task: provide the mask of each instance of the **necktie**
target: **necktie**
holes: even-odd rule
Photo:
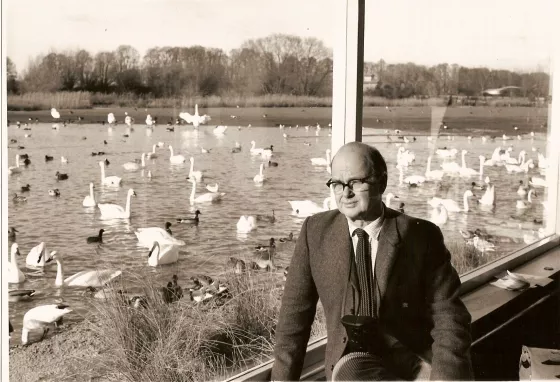
[[[356,263],[358,276],[361,292],[360,303],[358,313],[359,315],[376,317],[376,309],[375,296],[374,279],[368,234],[363,229],[357,229],[353,232],[358,236],[358,241],[356,251]]]

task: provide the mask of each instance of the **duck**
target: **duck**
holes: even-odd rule
[[[330,166],[331,160],[331,150],[327,148],[325,152],[326,154],[325,158],[310,158],[312,166]]]
[[[90,182],[89,187],[90,191],[89,195],[86,195],[82,203],[83,206],[86,207],[95,207],[97,204],[94,193],[94,186],[93,182]]]
[[[432,212],[432,217],[431,215],[430,221],[437,225],[441,227],[443,225],[447,222],[448,218],[448,213],[446,208],[444,204],[439,204]]]
[[[259,251],[254,257],[254,261],[258,266],[258,267],[262,269],[275,270],[276,268],[274,261],[274,257],[276,252],[276,248],[272,237],[270,240],[270,245],[265,252]]]
[[[495,244],[494,244],[475,235],[472,239],[472,245],[480,252],[488,252],[495,251]]]
[[[256,227],[256,221],[254,216],[248,216],[242,215],[244,216],[241,216],[236,225],[237,231],[239,233],[248,233],[255,229]]]
[[[272,210],[272,215],[263,215],[257,214],[256,216],[256,220],[259,221],[264,221],[268,222],[273,223],[276,221],[275,214],[274,210]]]
[[[22,196],[18,196],[17,193],[14,193],[14,195],[13,199],[12,199],[14,203],[22,203],[27,202],[27,198]]]
[[[120,205],[107,203],[98,203],[98,207],[101,213],[101,217],[104,219],[113,219],[118,218],[125,219],[129,219],[131,214],[131,196],[138,196],[133,189],[128,189],[126,204],[125,208],[121,207]]]
[[[176,219],[178,223],[180,223],[193,224],[198,225],[200,218],[199,220],[199,215],[201,215],[200,209],[199,211],[198,208],[195,212],[195,217],[189,218],[178,218]]]
[[[179,253],[178,246],[171,244],[161,244],[157,241],[153,241],[153,245],[148,254],[148,265],[154,267],[161,265],[171,264],[177,262],[179,258]]]
[[[190,167],[189,174],[188,178],[196,180],[196,182],[201,182],[203,175],[201,171],[194,171],[194,157],[190,157]]]
[[[273,162],[269,160],[268,162],[268,166],[271,167],[278,167],[278,163],[277,162]]]
[[[41,242],[30,250],[30,251],[26,258],[26,265],[33,267],[44,267],[48,263],[48,259],[56,254],[56,251],[52,251],[47,257],[47,252],[46,247],[44,242]]]
[[[274,238],[270,238],[269,241],[269,245],[259,245],[254,247],[255,251],[260,252],[268,251],[269,248],[273,245],[275,245],[275,240]]]
[[[191,204],[198,203],[203,203],[207,202],[211,203],[220,202],[225,193],[221,192],[213,193],[214,192],[205,193],[195,197],[197,181],[194,179],[189,179],[192,184],[192,188],[189,200]]]
[[[475,181],[471,182],[471,190],[475,190],[484,191],[487,189],[487,186],[483,185],[478,185]]]
[[[100,160],[99,165],[101,169],[101,182],[103,185],[110,186],[120,186],[122,180],[120,177],[116,176],[105,176],[105,167],[106,163],[105,161],[101,161]]]
[[[105,166],[109,166],[110,165],[110,161],[109,163],[108,159],[106,159],[104,160]]]
[[[231,150],[232,153],[240,153],[242,149],[241,148],[241,144],[240,146],[239,142],[235,142],[235,148],[234,146]]]
[[[154,159],[158,157],[158,154],[156,152],[156,144],[153,144],[152,149],[152,151],[147,153],[146,156],[147,159]]]
[[[53,156],[45,155],[45,160],[46,162],[51,161],[55,158]]]
[[[8,239],[14,241],[16,238],[16,232],[20,232],[14,227],[9,227],[8,232]]]
[[[288,236],[286,237],[279,238],[279,240],[277,240],[281,243],[284,243],[289,241],[293,241],[293,235],[294,237],[293,233],[290,232]]]
[[[9,290],[8,294],[9,296],[9,301],[12,302],[16,302],[28,300],[32,298],[35,294],[37,290],[31,289],[18,289],[14,290]]]
[[[113,280],[121,275],[123,271],[116,269],[105,269],[87,270],[81,271],[65,279],[64,277],[63,258],[62,254],[56,254],[47,260],[47,262],[54,260],[57,262],[57,273],[55,281],[55,286],[60,287],[64,286],[71,287],[86,287],[90,286],[96,288],[105,286]]]
[[[30,332],[41,331],[41,341],[49,330],[52,325],[56,326],[61,323],[62,317],[73,311],[65,304],[49,304],[47,305],[40,305],[33,308],[26,312],[23,319],[23,325],[21,337],[21,341],[22,345],[27,345],[29,342],[29,336]]]
[[[466,190],[463,195],[463,207],[462,209],[455,200],[451,199],[443,199],[435,197],[428,201],[428,202],[433,208],[437,208],[440,204],[445,206],[447,212],[469,212],[468,198],[475,196],[471,190]]]
[[[179,154],[175,155],[174,154],[173,148],[170,144],[168,147],[170,151],[170,157],[169,159],[172,164],[181,164],[185,162],[186,160],[186,158],[182,155]]]
[[[24,282],[26,278],[24,273],[20,270],[17,261],[17,256],[21,256],[19,249],[18,243],[13,243],[11,247],[11,255],[10,260],[8,263],[7,279],[8,283],[20,283]]]
[[[397,167],[399,170],[399,185],[403,185],[405,183],[412,187],[415,187],[425,182],[426,180],[427,179],[423,176],[417,175],[406,176],[408,177],[404,178],[403,167],[399,165]]]
[[[523,196],[527,195],[528,189],[528,187],[524,186],[524,181],[522,180],[519,181],[519,186],[517,190],[517,194],[521,196]]]
[[[537,177],[529,177],[528,182],[529,180],[529,185],[533,186],[533,187],[537,186],[538,187],[548,187],[548,185],[545,179]]]
[[[537,196],[535,191],[533,190],[535,189],[530,189],[527,195],[527,201],[521,200],[517,200],[516,204],[516,208],[519,209],[525,209],[530,207],[532,203],[532,195],[533,195]]]
[[[427,165],[425,174],[425,178],[428,180],[441,180],[444,174],[445,173],[441,170],[431,170],[431,164],[432,156],[428,156],[427,161]]]
[[[145,153],[142,153],[141,156],[141,162],[140,164],[135,162],[127,162],[123,164],[124,169],[128,171],[135,171],[145,167]]]
[[[59,180],[66,180],[68,179],[68,175],[63,173],[61,173],[57,171],[55,175],[56,175],[58,181]]]
[[[147,228],[138,228],[135,232],[135,234],[138,239],[140,245],[149,248],[153,248],[153,243],[157,241],[161,245],[167,245],[184,246],[186,243],[182,240],[177,239],[172,236],[166,229],[158,227],[149,227]],[[165,227],[169,227],[172,223],[167,222]]]
[[[235,257],[230,257],[227,263],[228,268],[233,269],[234,274],[240,274],[246,271],[246,266],[245,261],[242,260]]]
[[[10,166],[8,169],[8,173],[11,174],[18,174],[22,172],[22,168],[20,166],[20,155],[18,154],[16,154],[15,166]]]
[[[58,197],[60,196],[60,192],[59,189],[49,189],[48,192],[49,196]]]
[[[260,165],[260,169],[259,174],[255,175],[253,179],[254,183],[258,184],[262,184],[266,179],[263,174],[264,167],[264,163],[261,163]]]
[[[22,186],[21,189],[22,194],[24,192],[29,192],[30,190],[30,186],[28,183],[26,186]]]
[[[86,241],[88,243],[103,243],[102,236],[105,231],[104,229],[100,229],[98,235],[96,236],[88,237]]]

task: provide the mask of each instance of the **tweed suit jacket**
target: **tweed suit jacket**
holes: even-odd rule
[[[382,331],[398,339],[402,344],[428,362],[432,368],[430,380],[468,380],[473,378],[470,356],[471,337],[470,332],[471,316],[458,296],[460,280],[450,261],[450,254],[444,244],[443,236],[439,228],[431,222],[406,215],[384,206],[385,218],[380,233],[375,266],[375,275],[377,282],[377,304],[379,324]],[[327,344],[325,358],[325,368],[327,379],[331,379],[332,369],[343,354],[346,346],[346,332],[340,321],[341,317],[357,306],[359,299],[359,282],[352,265],[354,253],[346,217],[336,209],[308,217],[303,224],[291,262],[286,282],[276,333],[275,358],[271,376],[273,380],[299,380],[318,300],[323,304],[327,326]]]

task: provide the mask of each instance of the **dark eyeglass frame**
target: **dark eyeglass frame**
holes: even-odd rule
[[[336,181],[331,178],[326,183],[327,187],[331,188],[331,186],[336,185],[342,185],[342,189],[343,190],[338,193],[343,193],[345,188],[348,187],[351,191],[355,192],[353,188],[355,183],[358,182],[365,183],[370,185],[374,185],[379,182],[378,181],[378,180],[369,181],[367,180],[373,176],[374,175],[370,175],[363,178],[357,179],[352,179],[345,183],[340,181]],[[333,191],[336,192],[334,189],[333,187]]]

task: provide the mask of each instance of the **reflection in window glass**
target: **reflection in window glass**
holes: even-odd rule
[[[61,341],[32,353],[18,347],[16,357],[56,359],[57,374],[77,380],[108,374],[119,380],[218,380],[270,357],[284,278],[304,218],[326,208],[331,121],[333,47],[331,4],[322,0],[263,3],[247,0],[112,2],[104,0],[84,10],[85,2],[68,3],[58,0],[47,4],[25,1],[8,5],[8,51],[8,153],[10,169],[8,223],[15,230],[9,245],[16,243],[22,256],[12,255],[9,314],[13,329],[11,345],[20,344],[25,313],[38,306],[63,302],[73,310],[63,320],[71,326],[49,331],[44,341]],[[67,359],[78,340],[93,357],[86,368]],[[97,270],[123,272],[113,290],[97,279]],[[61,289],[54,283],[81,272],[91,272],[74,278],[75,286]],[[29,342],[41,341],[42,327],[29,332]],[[23,374],[12,374],[13,379],[37,379]],[[319,322],[312,335],[325,333]],[[18,278],[16,259],[25,280]],[[25,373],[27,368],[16,368],[11,373]]]
[[[456,269],[462,274],[541,239],[554,231],[554,222],[547,219],[547,212],[556,207],[548,198],[548,188],[557,186],[547,172],[551,147],[549,115],[552,20],[546,2],[535,2],[529,7],[503,2],[475,1],[459,8],[445,1],[432,1],[430,8],[420,3],[398,1],[369,3],[366,11],[365,42],[363,140],[379,148],[388,161],[390,171],[385,203],[408,214],[433,221],[442,229]]]

